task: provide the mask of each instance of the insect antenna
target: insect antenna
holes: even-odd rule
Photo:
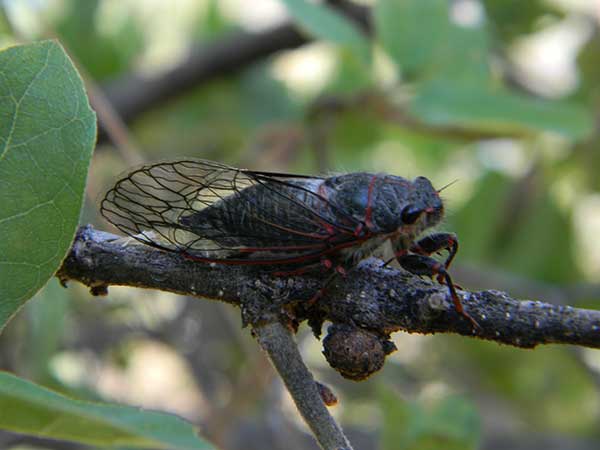
[[[439,193],[446,189],[447,188],[456,183],[460,180],[456,179],[454,180],[437,190],[437,193]]]

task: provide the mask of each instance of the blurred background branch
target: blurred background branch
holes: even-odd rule
[[[192,49],[188,57],[177,66],[165,73],[153,78],[141,77],[135,74],[126,74],[115,80],[111,81],[103,86],[107,98],[124,122],[131,122],[141,114],[214,79],[237,73],[257,62],[268,58],[279,52],[296,48],[306,44],[312,40],[308,35],[300,30],[296,24],[288,22],[264,31],[255,33],[241,32],[234,32],[208,45]],[[369,25],[367,8],[344,0],[329,1],[337,10],[366,29]],[[101,132],[100,141],[104,138]]]

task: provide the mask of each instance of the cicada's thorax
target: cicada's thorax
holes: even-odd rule
[[[362,235],[369,236],[344,252],[346,257],[356,262],[369,256],[387,240],[391,240],[395,250],[408,249],[418,235],[426,229],[439,223],[443,215],[443,206],[438,194],[427,178],[419,177],[412,181],[396,176],[368,173],[352,173],[326,179],[321,187],[321,191],[325,193],[329,201],[338,208],[366,225]],[[408,208],[424,211],[422,215],[413,223],[403,223],[403,212]]]

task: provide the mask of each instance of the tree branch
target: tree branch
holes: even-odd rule
[[[64,281],[75,279],[91,287],[94,294],[100,293],[109,285],[124,285],[165,290],[181,294],[224,301],[241,306],[246,322],[257,323],[264,322],[269,314],[293,311],[298,320],[317,318],[343,324],[350,324],[385,335],[398,330],[423,333],[450,332],[477,337],[528,349],[539,344],[555,343],[572,344],[600,348],[600,311],[582,309],[544,303],[537,301],[518,301],[499,291],[460,292],[465,307],[478,321],[483,329],[476,331],[454,311],[444,286],[425,281],[399,270],[381,267],[378,260],[371,259],[354,269],[352,276],[338,280],[327,290],[327,296],[315,305],[316,312],[306,310],[304,306],[320,287],[323,280],[318,275],[286,278],[274,277],[252,266],[231,266],[215,264],[203,264],[187,260],[176,254],[163,252],[108,233],[98,231],[88,226],[80,229],[71,251],[57,275]],[[250,304],[246,299],[255,298],[257,292],[268,293],[269,301]]]
[[[473,330],[469,323],[455,312],[445,286],[426,281],[400,270],[382,267],[379,260],[371,259],[362,263],[346,278],[336,280],[327,291],[327,295],[308,310],[305,306],[322,285],[322,275],[307,275],[285,278],[275,277],[256,267],[203,264],[185,259],[178,254],[165,252],[87,226],[79,230],[71,251],[57,275],[63,282],[73,279],[90,286],[95,294],[102,293],[108,285],[123,285],[164,290],[181,294],[223,301],[240,306],[246,323],[271,322],[273,313],[299,320],[328,321],[359,327],[385,336],[399,330],[422,333],[450,332],[494,341],[523,348],[531,348],[539,344],[558,343],[600,348],[600,311],[583,309],[534,301],[519,301],[502,292],[491,290],[475,292],[459,291],[465,308],[481,324],[482,330]],[[251,303],[246,299],[255,299],[257,291],[267,296],[269,300]]]
[[[333,322],[324,341],[324,353],[331,366],[347,378],[361,380],[382,367],[386,355],[396,348],[388,339],[390,333],[400,330],[423,333],[449,332],[476,337],[524,348],[531,348],[539,344],[554,343],[572,344],[600,348],[600,311],[581,309],[535,301],[519,301],[502,292],[492,290],[476,292],[459,291],[465,308],[481,325],[481,329],[475,331],[469,322],[455,311],[446,286],[425,281],[406,272],[382,266],[381,261],[373,258],[353,269],[347,277],[337,279],[317,302],[310,301],[321,287],[327,274],[315,274],[283,278],[274,276],[263,268],[250,265],[240,266],[201,263],[189,260],[176,253],[164,252],[139,243],[130,238],[123,238],[85,226],[78,231],[70,252],[57,274],[63,284],[70,280],[77,280],[89,286],[94,295],[105,294],[109,285],[123,285],[164,290],[186,295],[224,301],[240,307],[244,322],[252,325],[256,337],[284,381],[302,415],[324,449],[351,449],[350,444],[328,412],[314,379],[302,361],[290,330],[306,319],[318,335],[325,320]]]

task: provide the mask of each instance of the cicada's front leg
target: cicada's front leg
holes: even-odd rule
[[[442,232],[429,235],[416,242],[410,248],[410,252],[422,255],[430,255],[444,250],[448,250],[449,254],[444,263],[444,268],[448,269],[458,250],[458,241],[456,235],[453,233]],[[437,280],[441,282],[443,280]]]
[[[397,253],[397,260],[402,268],[416,275],[423,276],[436,277],[443,280],[448,287],[456,312],[469,320],[476,329],[482,329],[476,320],[466,312],[456,291],[455,286],[449,274],[446,269],[446,264],[440,262],[429,256],[417,254],[410,254],[404,250]]]

